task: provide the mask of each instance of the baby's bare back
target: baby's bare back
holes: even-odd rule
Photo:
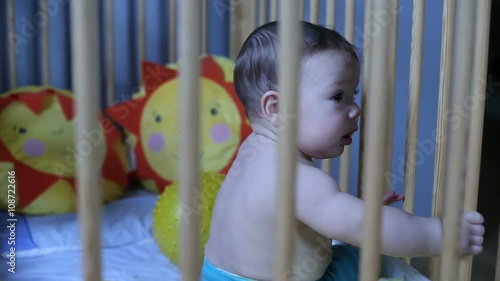
[[[206,257],[212,264],[225,270],[244,277],[262,280],[274,280],[276,240],[275,234],[276,216],[276,181],[277,177],[276,152],[275,144],[260,141],[257,135],[252,134],[241,147],[237,157],[222,186],[217,197],[212,218],[210,238],[206,247]],[[331,240],[320,235],[304,224],[298,223],[298,231],[295,242],[296,248],[294,270],[280,280],[316,280],[320,278],[331,260]],[[300,163],[297,169],[301,169]]]

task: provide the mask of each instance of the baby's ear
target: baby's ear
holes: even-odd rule
[[[278,106],[279,100],[278,93],[275,91],[267,91],[261,98],[261,110],[263,115],[265,119],[272,123],[273,125],[278,126],[278,120],[279,120],[278,116],[279,112]]]

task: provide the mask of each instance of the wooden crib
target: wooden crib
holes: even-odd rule
[[[476,210],[483,123],[491,0],[444,0],[438,118],[437,131],[441,138],[436,144],[434,189],[432,215],[444,218],[444,239],[442,257],[430,259],[431,280],[471,280],[472,257],[460,258],[456,250],[460,215],[463,210]],[[399,4],[397,0],[365,0],[365,29],[362,96],[363,108],[361,127],[359,193],[367,202],[361,263],[361,281],[377,280],[380,248],[379,249],[382,194],[387,191],[387,181],[383,172],[391,170],[396,65],[397,14],[387,13],[388,6]],[[179,53],[180,63],[181,125],[189,130],[180,131],[180,184],[182,204],[191,205],[197,201],[190,198],[199,191],[200,179],[197,142],[199,123],[198,112],[188,110],[199,103],[199,55],[207,51],[207,6],[212,0],[169,1],[170,8],[169,23],[170,60],[174,61]],[[280,26],[281,54],[279,79],[283,95],[280,108],[297,109],[297,83],[295,77],[300,65],[300,46],[299,19],[304,19],[304,6],[309,4],[311,22],[317,23],[320,8],[326,10],[326,24],[334,26],[337,0],[326,0],[324,6],[317,0],[304,1],[296,0],[279,1],[275,0],[213,0],[231,13],[230,42],[230,55],[234,59],[247,35],[260,24],[278,19],[284,23]],[[98,14],[98,0],[74,0],[70,2],[72,16],[73,91],[76,97],[76,108],[78,112],[76,142],[86,137],[79,133],[93,128],[97,121],[94,114],[100,108],[97,102],[100,91],[98,39],[98,20],[90,20]],[[99,234],[101,230],[97,221],[100,217],[98,168],[95,150],[78,165],[79,214],[82,228],[83,263],[86,281],[100,280],[101,267]],[[421,84],[424,14],[425,0],[413,0],[413,11],[409,103],[404,186],[406,197],[403,207],[408,212],[414,212],[415,165],[409,164],[416,156]],[[295,137],[297,126],[293,118],[280,134],[279,185],[281,197],[278,203],[278,218],[279,254],[276,271],[276,280],[291,267],[293,254],[292,226],[294,203],[294,192],[284,192],[295,184],[295,158]],[[182,220],[181,265],[183,280],[198,280],[197,269],[189,265],[197,264],[199,245],[199,220]],[[462,103],[474,96],[479,102],[478,109],[473,111],[468,122],[448,131],[449,122],[448,113],[458,114],[452,104]],[[355,0],[345,0],[345,36],[351,43],[354,39],[355,15]],[[139,0],[139,57],[145,59],[145,0]],[[350,150],[347,146],[340,160],[340,186],[343,191],[348,191]],[[112,5],[119,5],[119,1],[107,0],[107,53],[114,54]],[[49,85],[48,24],[42,28],[43,71],[44,83]],[[107,68],[108,86],[105,94],[110,105],[114,100],[114,56],[108,55]],[[376,32],[369,32],[369,23],[378,19],[372,17],[383,13],[387,20],[385,26]],[[16,87],[15,51],[10,47],[10,88]],[[9,30],[14,30],[14,0],[8,0]],[[496,263],[496,280],[500,281],[500,255]],[[322,169],[330,172],[330,161],[322,161]],[[179,32],[175,27],[178,18],[182,28]],[[40,0],[41,5],[48,6],[48,0]],[[467,163],[467,173],[463,173],[463,163]],[[370,187],[364,187],[366,182],[372,183]]]

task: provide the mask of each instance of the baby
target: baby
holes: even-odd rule
[[[295,263],[292,270],[279,280],[357,280],[359,257],[357,247],[361,246],[364,207],[366,203],[354,196],[341,192],[337,183],[332,177],[316,167],[312,159],[338,158],[352,141],[352,136],[358,129],[360,110],[354,98],[360,77],[360,61],[354,47],[335,31],[316,25],[303,22],[303,56],[300,73],[297,152],[296,219],[298,232],[295,236]],[[273,280],[276,251],[276,205],[278,138],[280,126],[296,116],[289,111],[285,117],[278,116],[280,92],[277,79],[278,64],[278,27],[275,21],[257,28],[245,42],[239,54],[234,72],[234,82],[237,93],[252,123],[253,133],[244,141],[230,170],[218,193],[214,207],[209,240],[206,244],[202,280]],[[383,206],[383,214],[381,250],[383,254],[394,256],[439,256],[442,243],[442,221],[438,218],[417,217],[392,206]],[[460,252],[464,255],[481,253],[484,232],[482,216],[476,212],[464,213],[460,233]],[[332,246],[332,239],[352,245]]]

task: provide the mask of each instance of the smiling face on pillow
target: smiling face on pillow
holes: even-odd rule
[[[179,80],[175,79],[161,85],[150,98],[144,109],[141,121],[141,142],[147,159],[157,173],[166,179],[177,180],[179,151],[178,139],[179,135],[179,116],[178,95],[173,93],[177,92]],[[202,170],[210,169],[214,171],[222,170],[230,160],[237,148],[240,140],[241,118],[238,109],[224,88],[209,79],[201,79],[201,112],[200,110],[202,140],[200,154]]]
[[[0,169],[16,171],[16,212],[30,214],[47,214],[71,212],[75,211],[77,203],[76,176],[77,166],[91,151],[97,154],[97,164],[101,169],[101,186],[103,202],[107,202],[120,198],[127,183],[127,173],[126,151],[121,139],[121,133],[108,118],[96,113],[97,127],[83,134],[85,138],[76,143],[74,138],[76,121],[74,114],[72,93],[68,91],[46,87],[31,86],[13,89],[9,92],[0,95]],[[0,183],[0,209],[7,209],[9,203],[8,199],[9,189],[6,181]]]
[[[40,111],[34,110],[21,100],[11,102],[0,114],[0,139],[6,146],[10,153],[14,156],[16,160],[38,171],[65,177],[73,177],[75,174],[75,167],[80,159],[74,156],[75,150],[73,145],[74,141],[74,121],[73,116],[66,116],[62,104],[57,100],[66,98],[51,94],[44,97],[41,106]],[[103,163],[107,144],[103,141],[97,142],[91,146],[84,144],[81,145],[100,151],[98,160],[99,166]],[[103,140],[102,128],[99,126],[92,134],[97,139]]]
[[[146,92],[142,96],[121,104],[108,108],[107,112],[128,131],[132,139],[136,139],[134,151],[137,158],[137,169],[135,176],[149,189],[154,192],[161,192],[168,185],[178,179],[179,151],[179,132],[187,128],[179,128],[180,113],[179,108],[179,79],[176,67],[168,67],[146,62],[142,65]],[[206,57],[201,61],[202,71],[200,81],[200,108],[196,109],[200,118],[200,152],[201,170],[225,173],[232,162],[240,144],[252,130],[246,121],[243,108],[236,96],[232,82],[232,73],[224,73],[225,67],[220,65],[213,57]]]

